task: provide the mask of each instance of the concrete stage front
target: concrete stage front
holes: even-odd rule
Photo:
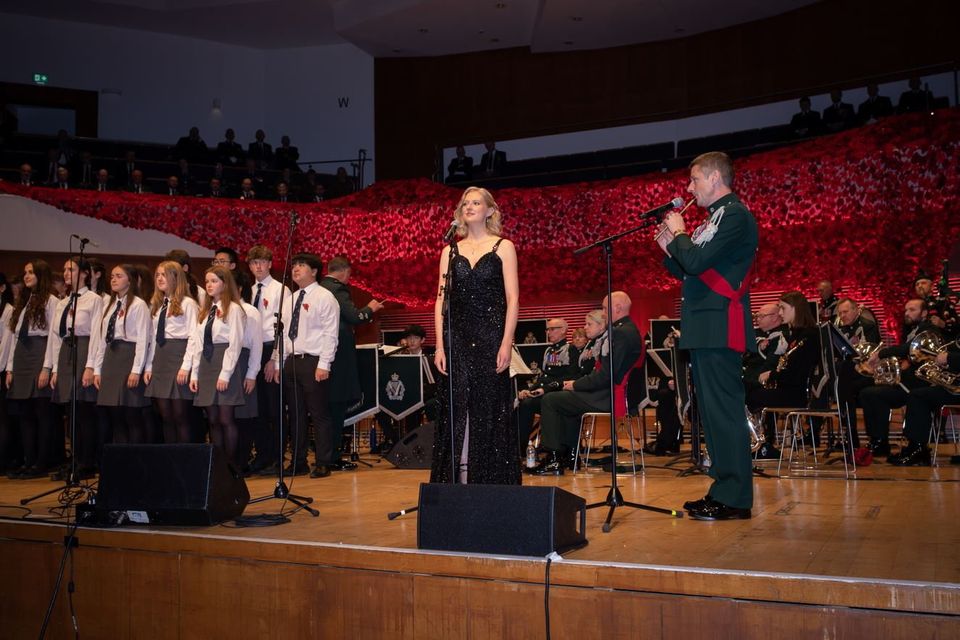
[[[552,638],[958,638],[960,627],[960,467],[898,469],[882,463],[858,470],[857,479],[757,478],[753,520],[706,523],[624,508],[616,511],[612,533],[600,532],[606,509],[588,512],[588,545],[550,565],[549,618]],[[76,588],[73,601],[81,638],[545,638],[545,559],[417,551],[415,513],[390,522],[385,514],[414,504],[428,472],[397,470],[381,462],[323,479],[295,478],[293,492],[314,497],[321,517],[297,513],[289,524],[267,528],[159,528],[79,529],[79,544],[67,566],[47,638],[73,638],[66,586],[72,571]],[[66,525],[40,521],[57,505],[54,495],[20,510],[18,500],[56,485],[48,481],[1,481],[0,488],[0,638],[36,638],[55,583]],[[702,476],[678,478],[675,470],[654,466],[665,458],[649,458],[646,476],[619,478],[626,500],[672,508],[704,494],[709,481]],[[527,485],[557,485],[594,502],[605,498],[610,477],[600,472],[547,479],[523,479]],[[248,480],[253,497],[273,492],[273,479]],[[249,507],[247,513],[277,511],[279,500]]]

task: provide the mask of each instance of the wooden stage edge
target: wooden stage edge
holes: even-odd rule
[[[955,518],[959,485],[952,469],[940,481],[870,482],[826,480],[760,480],[754,519],[735,523],[698,523],[618,509],[611,534],[600,533],[601,509],[589,513],[588,546],[549,564],[550,614],[554,637],[674,637],[689,634],[766,638],[773,633],[786,637],[960,637],[960,567]],[[324,487],[325,497],[317,503],[328,518],[314,519],[300,512],[291,523],[272,528],[238,529],[232,527],[79,529],[74,553],[77,612],[88,627],[82,637],[155,637],[159,638],[276,637],[543,638],[546,559],[415,550],[415,514],[387,523],[388,506],[404,502],[422,479],[421,473],[379,469],[336,475],[331,481],[297,481],[299,489]],[[64,524],[4,518],[0,522],[0,565],[8,578],[0,581],[0,620],[13,634],[0,631],[0,637],[35,637],[63,551]],[[649,503],[664,503],[667,495],[696,492],[704,481],[649,476],[627,480],[622,489]],[[875,569],[854,569],[840,557],[816,559],[805,544],[813,540],[821,550],[873,548]],[[606,495],[602,477],[553,480],[590,500]],[[883,521],[883,510],[872,505],[877,491],[902,504],[906,519],[870,532]],[[64,582],[49,638],[71,637]],[[903,567],[882,566],[887,555],[903,554],[900,545],[929,544],[915,552],[927,562],[906,554]],[[909,504],[927,510],[929,503],[942,505],[934,525],[912,519]],[[368,482],[376,482],[385,493],[368,504],[355,504]],[[840,533],[827,535],[819,506],[830,505]],[[304,633],[276,636],[268,632],[273,624],[294,625]],[[13,504],[10,482],[0,482],[0,504]],[[250,493],[273,486],[268,480],[253,480]],[[145,636],[136,630],[146,620],[157,630]],[[18,483],[36,490],[53,483]],[[730,548],[742,554],[734,559],[721,557]],[[890,532],[904,530],[907,538],[890,539]],[[683,554],[684,546],[698,542],[698,550]],[[836,566],[836,575],[813,569]],[[675,564],[662,561],[671,556],[684,559]]]

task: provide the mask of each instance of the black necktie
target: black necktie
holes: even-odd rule
[[[105,342],[109,344],[114,340],[116,324],[121,308],[122,301],[118,299],[116,304],[116,308],[110,317],[108,322],[107,331],[105,338]]]
[[[169,299],[165,297],[159,312],[155,341],[158,346],[163,346],[166,341],[165,328],[166,318],[169,301]]]
[[[218,309],[216,305],[211,308],[207,318],[204,330],[204,337],[202,353],[203,357],[208,360],[212,357],[214,349],[213,336],[213,322]]]
[[[66,338],[68,329],[67,325],[69,312],[73,309],[74,302],[77,298],[77,294],[71,294],[70,301],[65,308],[60,320],[59,335],[61,339]]]
[[[262,283],[257,283],[257,290],[256,295],[253,302],[253,307],[259,309],[260,304],[263,285]]]
[[[18,341],[25,341],[29,335],[29,320],[27,314],[29,307],[29,301],[33,294],[31,294],[23,310],[21,318],[21,325],[18,334]]]
[[[298,335],[300,311],[306,292],[305,290],[301,290],[298,297],[292,313],[291,324],[288,333],[290,339],[295,340]]]

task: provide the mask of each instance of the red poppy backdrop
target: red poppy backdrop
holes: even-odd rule
[[[811,291],[817,281],[826,277],[847,294],[882,300],[895,324],[917,270],[935,271],[956,240],[960,214],[960,111],[951,108],[937,113],[896,117],[856,129],[737,160],[735,190],[759,221],[761,236],[754,288]],[[461,191],[425,180],[381,182],[352,196],[321,204],[280,205],[268,202],[57,190],[0,183],[0,191],[27,197],[72,212],[136,228],[162,230],[207,247],[232,245],[242,252],[260,242],[283,254],[293,212],[297,218],[294,250],[312,250],[325,259],[344,253],[355,263],[352,283],[380,299],[387,298],[412,306],[427,306],[434,298],[441,241]],[[542,301],[557,293],[574,294],[601,290],[604,280],[600,253],[575,257],[572,250],[603,237],[639,225],[641,212],[685,194],[687,170],[555,187],[499,190],[495,195],[504,214],[504,232],[518,247],[522,296],[525,302]],[[614,281],[618,289],[664,291],[678,286],[661,267],[661,253],[651,240],[652,230],[623,239],[616,245]],[[688,225],[698,224],[704,212],[693,207],[687,211]]]

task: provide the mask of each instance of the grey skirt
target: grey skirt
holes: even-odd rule
[[[200,355],[200,359],[197,378],[198,382],[198,390],[194,398],[194,405],[200,407],[215,406],[240,406],[244,404],[244,396],[242,388],[242,373],[246,368],[240,365],[239,360],[229,381],[228,389],[223,392],[217,391],[216,386],[222,366],[223,357],[228,345],[224,343],[214,345],[213,355],[208,359]]]
[[[59,404],[69,404],[73,389],[73,379],[74,371],[72,355],[73,350],[70,345],[69,339],[64,339],[58,357],[58,365],[57,384],[52,393],[52,402]],[[78,357],[77,376],[82,378],[88,354],[89,342],[89,336],[78,336],[77,341],[77,353]],[[77,386],[78,402],[96,402],[98,393],[94,384],[84,388],[80,382]]]
[[[244,393],[244,404],[235,408],[235,419],[250,419],[258,417],[258,395],[256,387],[250,395]],[[245,382],[244,376],[246,371],[249,358],[249,348],[242,348],[237,368],[241,370],[241,381]]]
[[[113,406],[140,407],[149,406],[150,402],[144,396],[144,385],[141,379],[137,386],[132,389],[128,388],[127,381],[130,374],[135,356],[135,343],[118,340],[114,340],[110,344],[106,345],[101,373],[101,384],[97,401],[97,406]]]
[[[184,339],[167,339],[164,345],[157,345],[153,357],[152,375],[150,383],[146,386],[145,397],[152,398],[182,400],[192,400],[194,395],[189,388],[189,384],[178,385],[176,381],[177,375],[182,364],[188,341]]]
[[[50,397],[51,393],[50,388],[38,389],[36,384],[37,378],[42,368],[46,350],[47,336],[30,336],[22,340],[14,337],[14,373],[12,383],[7,393],[7,400],[22,400],[34,398]]]

